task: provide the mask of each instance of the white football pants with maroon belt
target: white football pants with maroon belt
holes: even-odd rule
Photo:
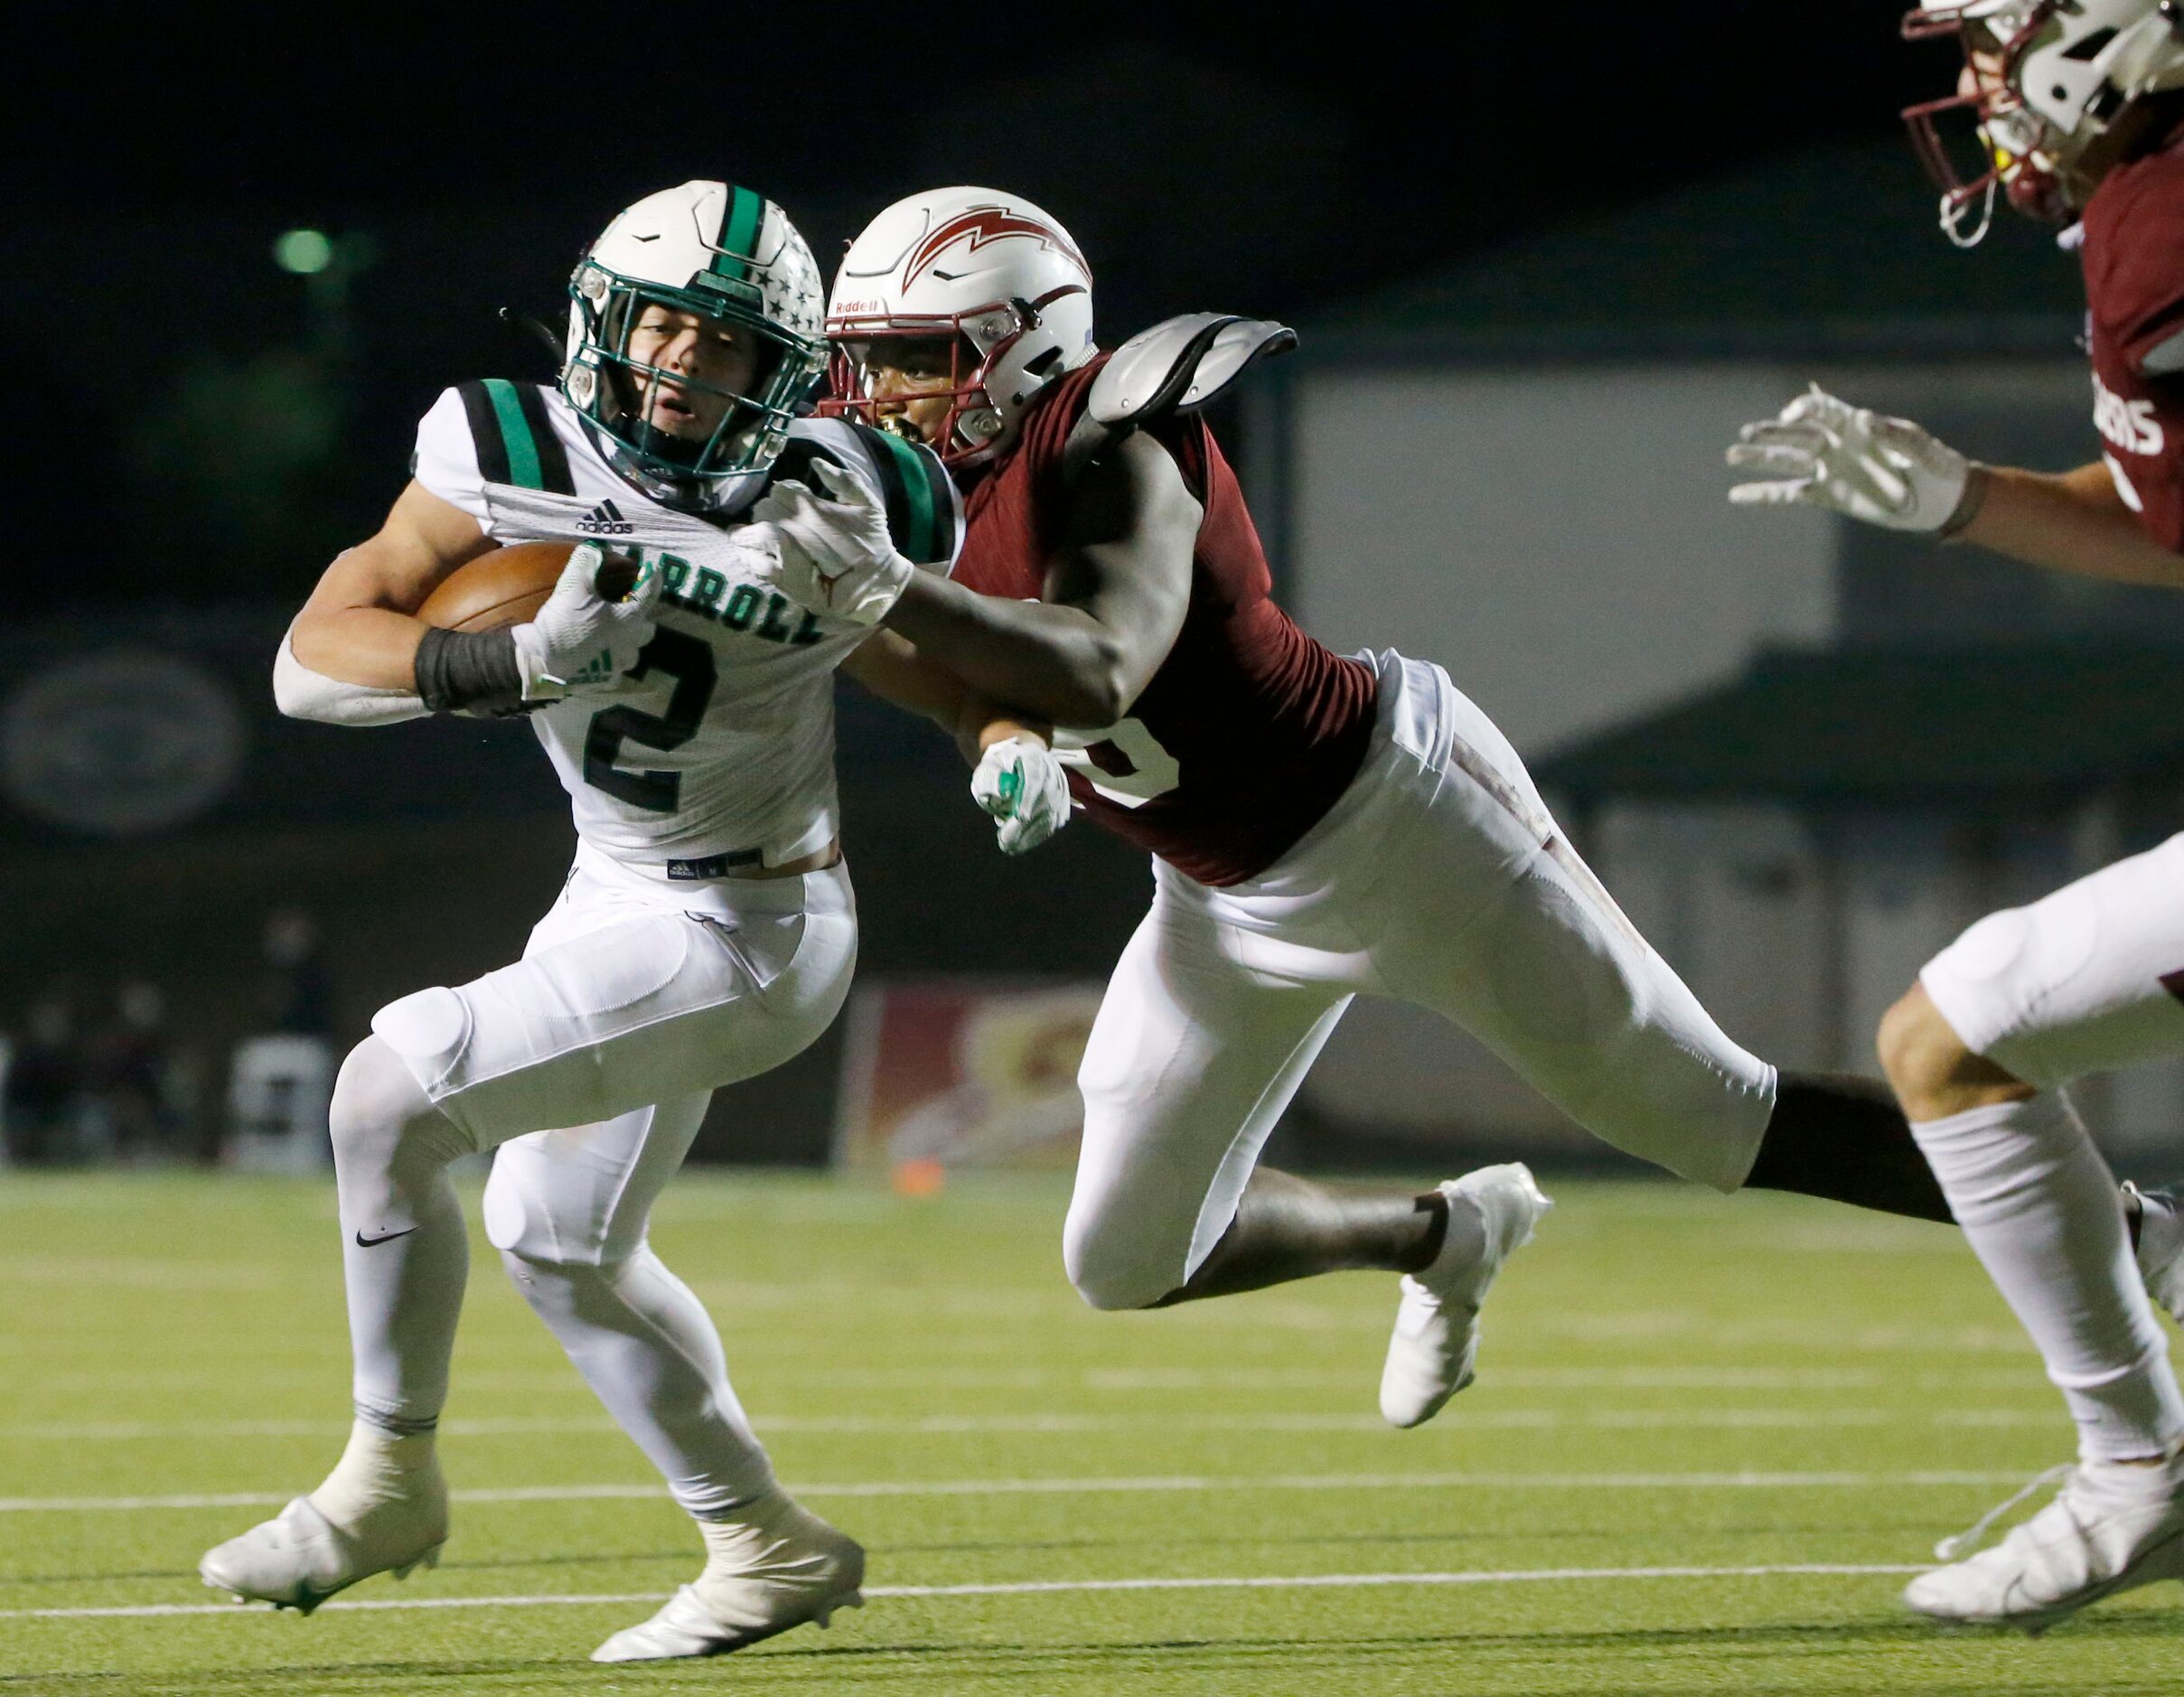
[[[1156,859],[1156,899],[1115,969],[1080,1072],[1087,1124],[1064,1246],[1072,1281],[1098,1308],[1141,1308],[1185,1284],[1228,1228],[1264,1141],[1354,993],[1385,996],[1434,1009],[1474,1035],[1579,1123],[1614,1146],[1723,1192],[1742,1185],[1774,1108],[1775,1070],[1733,1044],[1625,917],[1564,838],[1510,744],[1441,670],[1391,652],[1378,654],[1378,720],[1365,764],[1334,809],[1270,869],[1236,886],[1207,887]]]

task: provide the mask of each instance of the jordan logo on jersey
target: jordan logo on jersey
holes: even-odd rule
[[[2166,437],[2162,427],[2154,417],[2154,403],[2148,399],[2127,399],[2107,388],[2096,372],[2094,376],[2095,399],[2094,417],[2099,434],[2123,453],[2149,456],[2162,453]]]

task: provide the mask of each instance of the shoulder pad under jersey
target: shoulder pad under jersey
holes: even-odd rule
[[[1084,414],[1064,443],[1064,476],[1073,478],[1099,453],[1124,436],[1170,414],[1194,411],[1220,396],[1250,365],[1295,349],[1297,333],[1285,324],[1227,314],[1203,313],[1178,315],[1138,333],[1120,346],[1092,381]]]
[[[875,485],[884,502],[889,534],[898,550],[916,565],[951,569],[961,543],[960,498],[937,456],[930,449],[868,425],[836,419],[798,420],[783,450],[767,474],[767,485],[792,479],[824,492],[810,468],[814,459],[823,459],[850,471]]]

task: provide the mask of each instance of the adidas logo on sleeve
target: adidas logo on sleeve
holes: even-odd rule
[[[583,518],[576,521],[575,528],[579,533],[593,535],[626,536],[633,534],[635,527],[633,523],[624,520],[611,498],[598,503]]]

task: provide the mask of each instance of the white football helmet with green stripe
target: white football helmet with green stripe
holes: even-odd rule
[[[730,508],[755,490],[824,369],[823,292],[816,263],[806,243],[779,207],[750,189],[717,181],[693,181],[646,196],[618,215],[579,262],[570,280],[571,309],[560,387],[618,471],[643,492],[671,505],[703,510]],[[729,393],[633,357],[629,341],[645,306],[652,304],[731,323],[756,334],[763,351],[755,375],[742,393]],[[717,424],[705,436],[673,435],[651,423],[653,395],[663,381],[705,391],[726,403]]]

